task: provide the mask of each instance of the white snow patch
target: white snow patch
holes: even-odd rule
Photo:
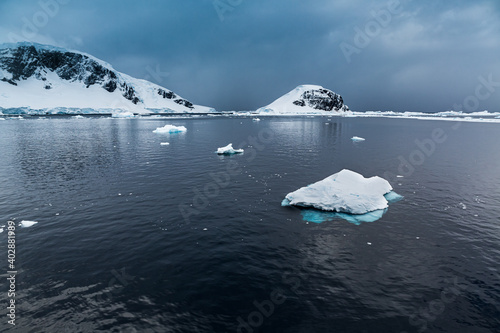
[[[133,118],[137,116],[133,114],[135,113],[129,112],[124,111],[122,112],[116,112],[112,113],[112,118]]]
[[[176,133],[185,132],[187,131],[186,127],[182,126],[176,126],[168,124],[163,127],[160,127],[153,131],[153,133],[165,134],[166,133]]]
[[[302,207],[311,207],[326,211],[332,211],[353,214],[364,214],[374,211],[384,209],[388,207],[388,200],[384,195],[390,193],[393,189],[387,180],[377,176],[366,178],[359,174],[350,170],[345,169],[320,181],[297,190],[286,195],[282,203],[283,206],[292,205]],[[390,200],[395,199],[395,196],[388,199]]]
[[[245,151],[242,149],[235,149],[232,147],[232,143],[231,143],[227,145],[228,146],[218,148],[217,150],[217,154],[222,155],[228,155],[242,153]]]

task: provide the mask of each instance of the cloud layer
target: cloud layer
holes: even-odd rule
[[[293,0],[220,0],[150,1],[141,3],[137,1],[89,1],[53,0],[25,1],[5,0],[0,2],[0,42],[23,39],[56,45],[87,52],[110,63],[118,70],[139,78],[145,78],[173,90],[197,104],[209,105],[221,110],[252,110],[267,104],[300,84],[320,84],[339,93],[353,110],[440,111],[452,109],[474,94],[481,77],[486,78],[492,74],[493,82],[500,82],[500,5],[494,0],[439,2],[428,0],[404,0],[373,3],[367,0],[319,0],[312,2]],[[494,93],[467,111],[481,110],[500,111],[500,85],[493,84]]]

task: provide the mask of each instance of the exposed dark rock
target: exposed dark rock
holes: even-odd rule
[[[313,89],[307,90],[303,92],[300,99],[294,101],[293,104],[302,107],[308,106],[316,110],[325,111],[337,111],[341,110],[344,111],[348,110],[348,106],[344,105],[343,100],[341,96],[327,89],[322,88],[320,89]]]
[[[185,106],[191,109],[193,108],[193,104],[190,102],[184,99],[177,99],[173,101],[176,103],[184,106]]]
[[[171,99],[178,97],[171,91],[166,91],[162,89],[158,89],[158,94],[164,98]]]
[[[1,81],[10,83],[11,84],[15,86],[17,86],[17,83],[15,82],[11,79],[6,79],[5,77],[1,79]]]
[[[109,80],[103,87],[103,88],[110,92],[112,92],[116,90],[117,86],[116,81],[114,80]]]
[[[300,99],[302,100],[297,100],[292,103],[296,105],[299,106],[304,107],[306,105],[304,100]]]

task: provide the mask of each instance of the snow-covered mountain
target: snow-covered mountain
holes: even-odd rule
[[[317,85],[301,85],[268,105],[257,110],[257,113],[266,114],[322,114],[341,113],[349,110],[349,108],[344,104],[341,96],[335,93],[330,90]]]
[[[73,113],[79,110],[89,110],[114,112],[119,110],[137,113],[170,112],[215,112],[212,108],[196,105],[181,97],[169,90],[145,80],[137,79],[117,71],[109,64],[90,55],[80,52],[52,46],[26,42],[11,44],[0,44],[0,108],[6,109],[13,108],[23,108],[35,113],[41,110],[52,113],[60,112],[61,109],[73,109]]]

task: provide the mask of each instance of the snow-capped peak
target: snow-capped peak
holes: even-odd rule
[[[0,108],[14,108],[25,107],[33,109],[62,108],[85,108],[115,110],[119,109],[131,112],[141,113],[158,112],[208,112],[216,110],[209,108],[195,105],[170,90],[145,80],[137,79],[117,71],[108,63],[83,52],[74,51],[54,46],[28,42],[0,44]]]
[[[341,112],[349,110],[349,108],[344,104],[341,96],[328,89],[318,85],[311,85],[301,85],[276,100],[270,104],[257,110],[258,113],[285,114],[301,114]]]

